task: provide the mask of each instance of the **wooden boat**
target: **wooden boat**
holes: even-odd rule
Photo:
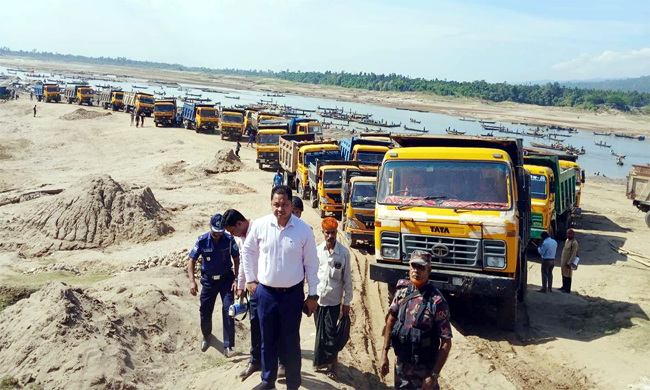
[[[238,96],[225,96],[225,98],[227,98],[239,100],[241,98]]]
[[[422,121],[418,121],[412,118],[410,118],[410,122],[413,123],[420,124],[421,122]]]
[[[645,136],[639,136],[628,134],[614,134],[616,138],[617,137],[618,137],[630,139],[637,139],[642,141],[645,140]]]
[[[148,89],[148,86],[142,86],[132,85],[132,88],[143,89]]]
[[[426,128],[420,129],[407,127],[406,125],[403,125],[403,127],[405,130],[419,132],[425,133],[429,131],[426,130]]]
[[[496,122],[494,121],[485,121],[479,120],[479,123],[486,124],[496,124]]]
[[[614,150],[610,149],[612,155],[613,155],[618,158],[624,159],[626,156],[627,155],[622,155],[614,152]]]
[[[545,136],[546,135],[536,133],[534,132],[524,132],[523,134],[527,136],[535,137],[540,138],[544,138]]]
[[[595,142],[594,141],[595,145],[608,148],[611,148],[611,145],[608,145],[604,142]]]
[[[467,133],[465,132],[461,132],[456,130],[452,130],[446,129],[447,134],[454,135],[463,135]]]
[[[492,133],[488,133],[486,134],[481,134],[481,136],[486,137],[494,137],[494,134]]]
[[[555,150],[562,150],[565,148],[561,145],[556,145],[541,143],[531,142],[531,146],[538,148],[548,149]]]
[[[564,142],[564,139],[557,138],[555,137],[547,136],[547,139],[559,142]]]
[[[594,135],[603,136],[611,136],[612,134],[613,133],[609,133],[605,132],[606,133],[593,132]]]
[[[472,122],[476,122],[476,120],[474,119],[467,119],[463,117],[464,118],[458,119],[461,121]]]

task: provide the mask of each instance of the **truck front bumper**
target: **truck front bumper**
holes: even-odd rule
[[[513,296],[517,290],[517,281],[513,278],[460,271],[432,269],[429,279],[440,291],[444,291],[457,293],[465,295],[471,294],[493,297]],[[370,276],[371,280],[393,284],[397,283],[399,279],[408,279],[408,265],[403,264],[373,263],[370,266]]]
[[[346,234],[349,239],[356,241],[367,241],[370,245],[374,245],[374,231],[363,232],[346,230]]]
[[[320,207],[322,211],[329,212],[342,212],[342,205],[338,204],[325,204],[321,203]]]
[[[256,159],[256,163],[260,164],[260,163],[264,164],[273,165],[279,165],[279,161],[277,159],[275,160],[271,159],[260,158]]]

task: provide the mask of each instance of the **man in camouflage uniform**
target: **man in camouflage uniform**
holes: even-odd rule
[[[411,256],[409,274],[409,280],[403,279],[398,282],[395,297],[389,309],[386,328],[384,335],[384,350],[382,354],[381,369],[381,374],[385,376],[389,372],[388,351],[392,345],[396,350],[395,375],[395,389],[412,389],[435,390],[439,389],[438,376],[445,363],[451,348],[451,341],[452,335],[448,305],[441,293],[429,281],[431,254],[424,251],[414,251]],[[422,340],[419,344],[409,341],[411,345],[396,347],[397,339],[401,334],[402,339],[413,340],[413,331],[422,336]],[[416,361],[421,354],[426,357],[423,361]],[[411,351],[406,357],[404,351]],[[433,353],[427,354],[428,350]]]

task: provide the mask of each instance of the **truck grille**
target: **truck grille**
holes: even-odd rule
[[[541,228],[543,228],[543,215],[539,213],[532,213],[531,217],[532,221],[532,227]]]
[[[341,202],[341,195],[339,194],[327,194],[327,195],[331,200],[332,198],[333,203],[338,204],[342,203]]]
[[[374,229],[374,225],[375,221],[374,215],[365,215],[357,213],[355,213],[355,218],[359,221],[365,225],[366,229]]]
[[[277,160],[278,158],[278,153],[276,152],[260,152],[259,157],[265,159],[270,159]]]
[[[442,258],[432,257],[432,263],[444,265],[468,267],[481,267],[482,263],[480,260],[480,240],[463,238],[432,236],[404,234],[402,237],[404,250],[402,253],[402,260],[406,260],[410,259],[410,254],[416,250],[422,250],[431,251],[434,247],[442,249],[446,247],[448,251],[448,255]],[[437,252],[434,249],[433,253]]]

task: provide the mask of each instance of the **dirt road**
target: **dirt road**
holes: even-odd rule
[[[0,376],[9,375],[24,385],[32,382],[46,389],[127,388],[250,389],[259,382],[257,374],[240,384],[234,375],[246,365],[248,342],[246,321],[237,324],[237,358],[225,359],[219,351],[221,337],[219,307],[215,310],[214,348],[203,354],[199,351],[199,299],[191,296],[182,264],[197,236],[205,232],[210,215],[234,206],[252,219],[270,213],[269,194],[273,172],[257,170],[254,149],[242,147],[240,164],[227,162],[222,150],[234,146],[216,136],[177,128],[155,128],[149,119],[145,128],[130,127],[128,114],[91,115],[105,110],[68,105],[38,103],[38,115],[32,118],[33,101],[23,100],[0,104],[0,286],[41,290],[0,312]],[[450,298],[454,336],[452,352],[440,380],[445,389],[650,389],[650,269],[613,250],[612,245],[650,255],[647,244],[650,233],[639,214],[625,198],[622,184],[588,176],[583,197],[583,216],[577,227],[581,264],[574,278],[574,294],[539,294],[539,259],[530,257],[528,302],[521,314],[524,319],[516,332],[502,332],[495,324],[493,311],[487,301]],[[303,387],[308,389],[385,388],[392,385],[392,374],[382,379],[378,375],[382,333],[387,306],[387,288],[369,279],[369,264],[375,259],[371,248],[352,249],[354,292],[351,339],[341,355],[340,383],[333,382],[311,369],[315,329],[311,318],[302,318]],[[56,214],[61,221],[86,221],[57,235],[42,217]],[[113,215],[128,219],[132,230],[143,232],[139,238],[115,229]],[[307,208],[303,218],[314,227],[317,242],[322,241],[318,214]],[[75,201],[75,213],[72,217],[56,206]],[[234,171],[216,173],[225,165]],[[558,268],[554,287],[561,285]]]

